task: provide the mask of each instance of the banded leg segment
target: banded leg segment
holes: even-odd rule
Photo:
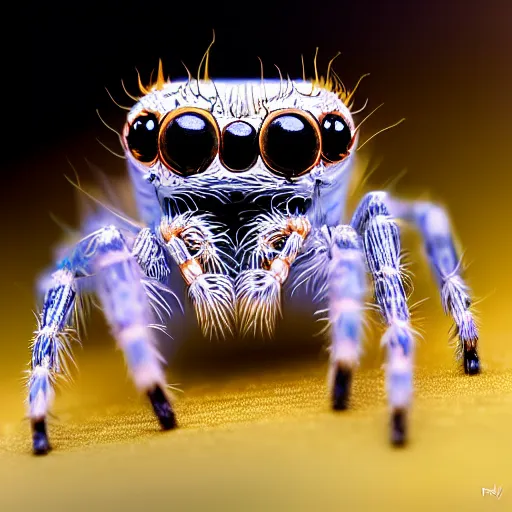
[[[389,401],[391,409],[391,439],[394,444],[403,444],[406,439],[406,415],[412,399],[413,387],[413,330],[410,324],[410,316],[401,274],[400,259],[400,236],[398,226],[391,216],[386,204],[386,194],[382,192],[375,192],[366,195],[356,210],[352,220],[352,226],[362,235],[367,262],[373,278],[375,298],[387,326],[383,341],[387,349],[386,381]]]
[[[448,216],[442,207],[428,202],[410,202],[389,198],[388,202],[392,213],[395,217],[404,219],[417,227],[422,235],[427,256],[440,290],[442,304],[445,312],[451,314],[459,340],[459,353],[464,355],[464,369],[467,374],[477,374],[480,370],[480,363],[477,351],[478,331],[474,317],[470,309],[471,305],[471,299],[469,289],[461,274],[461,260],[457,253]]]
[[[168,398],[165,393],[166,383],[164,372],[162,368],[163,359],[157,350],[155,332],[150,328],[154,318],[148,296],[142,280],[143,275],[135,256],[130,252],[122,235],[118,229],[112,226],[100,230],[96,236],[96,245],[90,263],[97,279],[97,293],[100,299],[104,313],[119,346],[122,350],[130,373],[138,390],[147,394],[151,401],[155,413],[163,429],[169,429],[176,426],[176,419]]]
[[[166,259],[164,249],[156,235],[148,228],[143,228],[138,234],[133,247],[132,253],[140,267],[143,271],[145,275],[160,282],[165,282],[171,272]]]
[[[360,358],[363,321],[363,305],[366,292],[366,267],[360,239],[355,230],[349,226],[338,226],[330,230],[330,248],[331,260],[329,264],[328,281],[328,306],[331,329],[331,340],[329,382],[331,389],[332,405],[335,410],[342,410],[347,409],[353,372]]]
[[[29,416],[31,420],[33,441],[33,449],[35,454],[45,454],[51,449],[48,438],[46,426],[46,416],[55,396],[53,388],[58,374],[62,374],[66,367],[65,357],[70,355],[70,339],[72,332],[69,325],[76,298],[76,283],[68,261],[64,261],[56,272],[52,274],[50,287],[45,295],[44,305],[38,321],[39,325],[33,341],[31,367],[28,383],[28,396]]]

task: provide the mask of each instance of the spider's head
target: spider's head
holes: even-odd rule
[[[123,135],[125,151],[130,164],[156,186],[160,196],[197,195],[216,191],[229,201],[238,195],[256,195],[314,198],[315,192],[325,192],[345,186],[351,156],[357,144],[357,132],[345,97],[338,91],[330,90],[325,83],[286,80],[244,81],[191,81],[163,84],[143,96],[129,113]]]

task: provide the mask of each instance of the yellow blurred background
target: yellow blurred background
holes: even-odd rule
[[[92,179],[86,158],[115,178],[124,176],[123,163],[98,146],[96,136],[119,152],[115,136],[99,124],[86,126],[25,156],[22,152],[2,167],[5,182],[1,207],[2,223],[0,337],[0,510],[52,509],[57,510],[201,510],[432,510],[512,510],[512,331],[508,323],[512,280],[508,266],[512,249],[510,222],[512,91],[510,9],[505,1],[459,10],[428,3],[404,16],[404,32],[395,31],[389,43],[385,19],[371,18],[367,24],[349,12],[349,21],[360,21],[365,38],[376,38],[360,51],[352,39],[347,58],[340,57],[335,68],[349,86],[365,71],[373,74],[360,86],[359,101],[386,105],[364,125],[362,140],[404,116],[407,122],[379,136],[364,148],[364,156],[375,171],[368,182],[373,189],[390,188],[404,197],[428,197],[447,206],[468,267],[466,275],[477,302],[483,374],[467,378],[454,360],[448,334],[451,322],[442,311],[436,287],[421,253],[419,236],[404,231],[403,248],[409,251],[415,289],[410,304],[429,298],[414,310],[415,324],[422,333],[417,350],[416,396],[411,421],[411,444],[400,452],[389,447],[381,352],[377,329],[365,341],[365,355],[353,386],[353,409],[342,415],[329,412],[325,383],[326,361],[325,340],[312,336],[316,329],[307,318],[288,317],[274,342],[252,344],[247,341],[205,342],[178,312],[171,328],[176,341],[168,379],[177,385],[176,404],[181,430],[160,434],[148,405],[135,392],[100,314],[95,311],[82,347],[75,350],[79,371],[74,373],[74,382],[58,393],[49,437],[56,450],[41,460],[31,457],[29,424],[24,417],[22,374],[29,360],[28,343],[35,328],[33,286],[37,273],[51,262],[51,250],[60,238],[60,229],[48,213],[76,226],[75,194],[62,174],[73,175],[68,159],[85,182]],[[98,100],[111,125],[122,128],[122,114],[114,105]],[[23,137],[34,136],[35,129],[44,129],[44,119],[33,117]],[[494,485],[504,488],[500,500],[481,491]],[[237,40],[227,30],[216,35],[228,46]],[[334,42],[325,49],[325,63],[339,48]],[[121,96],[117,81],[110,85]]]

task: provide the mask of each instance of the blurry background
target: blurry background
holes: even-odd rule
[[[362,82],[356,98],[359,106],[369,97],[369,111],[384,101],[385,105],[364,124],[361,141],[404,116],[407,122],[378,136],[364,148],[372,166],[379,164],[369,182],[374,189],[385,187],[398,176],[394,190],[409,197],[429,197],[447,205],[469,267],[467,277],[476,297],[481,324],[481,354],[488,373],[505,371],[512,361],[510,328],[507,321],[512,281],[508,267],[512,245],[510,225],[512,84],[510,63],[512,4],[506,0],[457,2],[361,1],[282,3],[212,2],[208,7],[193,3],[159,2],[97,2],[27,5],[13,4],[3,21],[13,32],[2,31],[2,80],[1,233],[0,384],[4,441],[19,431],[17,450],[28,454],[28,428],[18,426],[23,413],[21,375],[29,358],[28,345],[34,326],[33,282],[39,271],[51,262],[51,250],[60,237],[60,230],[49,214],[76,225],[75,194],[63,175],[73,176],[70,161],[84,182],[93,178],[86,159],[114,178],[124,176],[123,161],[108,153],[96,139],[120,153],[117,137],[98,120],[96,109],[111,126],[121,131],[124,112],[110,101],[105,86],[120,104],[132,106],[121,86],[121,78],[130,92],[137,95],[137,67],[145,85],[161,57],[167,74],[173,78],[185,76],[181,60],[194,72],[215,30],[216,40],[210,56],[211,77],[259,77],[259,55],[269,76],[278,76],[274,64],[293,77],[302,75],[300,54],[304,55],[308,76],[314,75],[313,56],[318,45],[318,70],[323,71],[337,51],[343,52],[333,67],[350,89],[364,72],[372,74]],[[191,343],[203,348],[181,356],[183,365],[177,364],[174,381],[183,384],[212,378],[216,371],[221,382],[231,374],[243,375],[248,366],[255,366],[259,382],[280,368],[309,359],[322,386],[325,357],[321,338],[314,341],[301,324],[299,329],[285,328],[280,341],[254,348],[205,343],[190,334]],[[83,350],[76,351],[81,370],[76,384],[58,399],[57,411],[71,411],[104,395],[107,403],[123,403],[124,396],[137,397],[124,375],[121,355],[115,352],[100,315],[96,313]],[[403,245],[417,256],[411,268],[416,276],[412,302],[431,297],[415,310],[425,338],[418,345],[418,370],[454,371],[455,367],[447,339],[451,321],[444,316],[427,266],[419,258],[419,238],[405,233]],[[370,338],[362,369],[379,371],[381,360],[377,338]],[[378,394],[383,405],[382,383],[379,379]],[[384,430],[383,415],[375,431]],[[296,350],[300,338],[307,348]],[[67,445],[65,432],[60,444]]]

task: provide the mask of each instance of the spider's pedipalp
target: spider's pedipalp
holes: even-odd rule
[[[197,276],[190,285],[188,292],[196,311],[198,322],[205,336],[211,338],[213,334],[218,337],[226,337],[228,333],[233,336],[235,294],[233,280],[228,276],[222,274],[204,273]]]
[[[256,335],[259,333],[269,337],[273,334],[276,322],[281,314],[281,285],[274,274],[268,270],[262,269],[250,269],[241,273],[238,277],[236,283],[237,309],[237,319],[242,335],[246,335],[249,333]]]
[[[220,246],[228,241],[222,232],[215,232],[221,225],[209,222],[208,216],[194,214],[190,212],[174,217],[164,217],[160,224],[160,234],[171,257],[178,266],[188,287],[188,294],[194,306],[199,325],[204,335],[210,338],[214,335],[221,337],[234,334],[235,298],[233,279],[227,273],[229,269],[229,260]]]
[[[270,213],[257,216],[251,225],[249,231],[241,242],[250,268],[241,272],[236,281],[237,318],[243,334],[251,332],[255,334],[262,333],[269,336],[273,334],[276,322],[281,314],[281,287],[289,277],[290,268],[302,250],[304,243],[311,231],[311,225],[307,217],[300,215],[286,215],[274,209]]]

